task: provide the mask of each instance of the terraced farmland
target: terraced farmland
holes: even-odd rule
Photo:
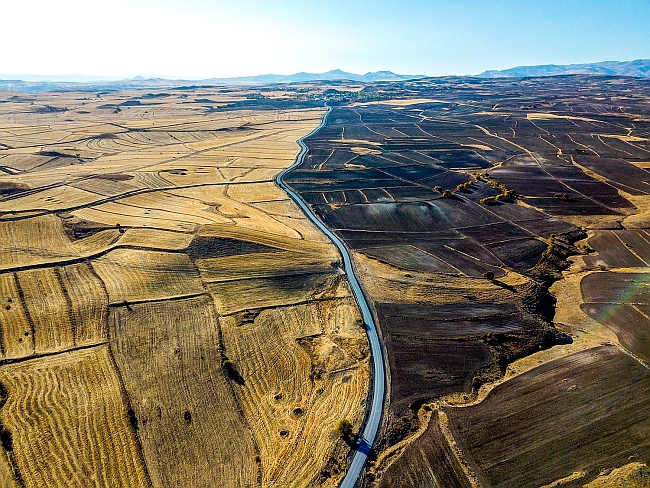
[[[98,486],[335,486],[341,478],[349,447],[332,433],[337,422],[346,417],[358,426],[362,421],[369,380],[367,340],[336,250],[274,183],[275,175],[293,162],[300,149],[296,141],[320,124],[324,109],[224,108],[246,99],[247,92],[215,89],[147,92],[9,94],[0,106],[0,425],[2,485],[19,487]],[[206,107],[196,100],[208,98],[219,106]]]

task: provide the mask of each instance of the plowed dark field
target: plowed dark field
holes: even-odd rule
[[[631,458],[639,462],[650,462],[650,405],[647,401],[650,390],[650,372],[614,347],[600,347],[545,364],[496,388],[485,401],[476,406],[448,410],[452,430],[473,464],[485,475],[485,486],[514,488],[546,485],[579,471],[585,471],[577,487],[596,477],[600,470],[627,464]]]
[[[546,290],[568,265],[567,257],[583,252],[586,267],[646,267],[650,261],[650,237],[645,229],[626,230],[624,218],[639,213],[638,198],[650,195],[650,82],[628,78],[569,76],[533,79],[480,79],[454,78],[381,84],[362,89],[356,103],[334,105],[324,128],[306,140],[309,151],[302,164],[285,179],[360,258],[359,274],[376,311],[390,365],[390,401],[379,451],[414,433],[418,425],[416,412],[423,402],[458,393],[471,396],[481,384],[501,376],[509,362],[570,339],[553,328],[554,299]],[[647,400],[648,390],[638,390],[638,364],[608,348],[541,367],[494,392],[489,401],[456,414],[456,434],[474,459],[478,478],[488,486],[539,486],[585,468],[588,478],[597,476],[597,466],[619,466],[632,451],[631,431],[647,427],[648,410],[630,410],[624,401],[610,412],[597,399],[597,395],[639,395]],[[650,350],[644,287],[626,297],[618,276],[600,274],[583,282],[584,311],[615,331],[622,346],[646,360]],[[384,473],[371,471],[383,486],[462,486],[468,481],[442,461],[446,455],[433,425]],[[582,385],[569,397],[563,382],[554,393],[553,377],[575,371]],[[588,242],[598,253],[573,245],[591,229],[598,229]],[[616,428],[617,412],[635,417]],[[611,452],[606,452],[606,435],[597,432],[601,427],[611,433]],[[544,395],[554,395],[549,412],[544,412]],[[430,471],[416,469],[418,462],[433,465],[442,464]],[[595,448],[574,445],[577,436]],[[588,412],[602,412],[596,421]]]
[[[644,360],[650,363],[650,316],[648,312],[650,305],[650,273],[621,273],[599,272],[588,275],[582,280],[581,285],[584,303],[582,307],[583,311],[597,321],[613,330],[624,347]]]

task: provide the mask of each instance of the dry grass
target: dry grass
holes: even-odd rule
[[[366,344],[363,332],[355,322],[359,314],[352,300],[343,298],[279,309],[262,310],[251,322],[242,323],[241,316],[230,316],[221,320],[227,354],[245,380],[241,387],[235,390],[260,450],[264,486],[308,486],[329,459],[330,451],[320,447],[329,444],[333,447],[333,432],[338,420],[345,418],[359,419],[363,412],[364,390],[367,384]],[[335,487],[342,473],[333,473],[325,485]]]
[[[33,326],[34,349],[37,354],[64,350],[74,346],[74,340],[73,327],[67,301],[58,276],[53,268],[43,268],[17,273],[18,282],[22,291],[26,308]]]
[[[241,416],[230,385],[222,371],[217,318],[207,296],[190,299],[141,304],[113,309],[110,322],[110,336],[117,366],[121,373],[139,425],[138,431],[154,486],[213,486],[217,482],[233,486],[255,486],[259,468],[255,460],[256,450],[249,428]]]
[[[92,265],[105,284],[108,291],[110,302],[114,304],[146,300],[158,300],[180,296],[203,293],[203,286],[188,256],[180,253],[174,253],[152,252],[140,250],[118,249],[94,261]]]
[[[13,449],[11,454],[25,486],[53,487],[122,486],[147,487],[147,476],[140,458],[127,415],[128,408],[124,401],[119,380],[110,359],[107,347],[103,346],[7,365],[0,367],[0,382],[6,389],[8,396],[0,414],[3,427],[11,433]]]
[[[5,222],[0,222],[0,268],[11,268],[21,266],[40,264],[70,258],[77,256],[68,238],[65,233],[61,219],[53,215],[48,215],[41,217],[29,218],[21,220]]]
[[[34,348],[32,327],[24,307],[21,301],[20,294],[17,281],[13,273],[0,274],[0,325],[2,329],[2,350],[4,358],[11,359],[29,356],[34,352]]]
[[[140,92],[102,94],[46,93],[0,105],[0,151],[0,186],[6,193],[0,199],[0,358],[14,362],[0,366],[0,381],[10,394],[0,413],[1,424],[13,433],[14,454],[0,448],[0,484],[9,486],[21,476],[26,486],[262,486],[337,485],[349,448],[331,432],[343,416],[360,425],[369,381],[366,338],[347,285],[338,268],[338,251],[273,181],[278,172],[292,164],[300,149],[296,141],[320,124],[324,109],[209,111],[194,98],[215,100],[214,106],[245,99],[246,90],[235,94],[208,88],[200,91],[170,91],[169,96],[146,100]],[[192,254],[193,241],[231,243],[233,254]],[[238,376],[221,365],[227,356]],[[131,99],[142,99],[142,105],[119,105]],[[49,111],[47,106],[69,108],[63,112]],[[239,253],[238,248],[267,250]]]
[[[70,308],[69,313],[73,326],[73,340],[75,346],[84,346],[97,343],[105,339],[105,327],[108,311],[108,297],[103,283],[87,263],[62,267],[59,271],[60,280],[67,294]]]

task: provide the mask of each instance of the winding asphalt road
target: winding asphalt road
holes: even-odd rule
[[[332,109],[328,106],[328,111],[325,115],[320,125],[309,134],[298,140],[301,150],[294,164],[281,172],[276,178],[276,183],[297,203],[307,216],[337,247],[343,258],[343,269],[346,274],[355,298],[361,311],[370,344],[373,367],[372,374],[373,380],[372,399],[360,445],[340,486],[342,488],[353,488],[358,480],[377,433],[381,417],[385,392],[385,376],[383,351],[372,314],[369,305],[356,276],[351,257],[348,250],[341,240],[324,225],[312,211],[306,202],[283,182],[283,177],[291,170],[301,163],[308,149],[303,140],[315,133],[324,126]]]

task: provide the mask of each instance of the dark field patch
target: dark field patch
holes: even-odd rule
[[[543,198],[528,198],[525,200],[529,205],[537,207],[553,215],[565,216],[580,215],[620,215],[620,213],[596,202],[569,192],[568,194],[569,200],[563,200],[551,197]]]
[[[590,480],[602,469],[609,469],[629,463],[631,458],[639,462],[650,462],[650,405],[647,401],[650,390],[650,372],[614,347],[599,347],[548,363],[496,387],[484,401],[473,407],[448,409],[451,427],[463,451],[480,470],[490,486],[497,488],[540,486],[568,476],[575,471],[586,470]]]
[[[517,204],[513,202],[501,202],[494,205],[490,205],[488,209],[490,212],[505,220],[515,221],[550,218],[548,215],[538,210],[522,205]]]
[[[103,231],[117,228],[114,226],[110,226],[106,224],[97,222],[80,219],[69,214],[58,214],[62,219],[65,233],[71,241],[73,241],[89,237]]]
[[[235,255],[276,252],[278,249],[260,244],[238,240],[237,239],[206,236],[197,236],[191,242],[185,251],[192,259],[202,259],[224,257]]]
[[[505,240],[530,237],[533,237],[529,232],[509,222],[501,222],[490,225],[457,229],[458,231],[464,235],[484,244],[491,244]]]
[[[413,443],[409,445],[399,460],[391,465],[388,470],[384,472],[378,485],[381,488],[407,487],[448,488],[471,488],[471,484],[467,480],[460,465],[456,459],[438,425],[438,413],[434,411],[426,431]]]
[[[520,331],[531,327],[531,323],[523,318],[519,310],[513,304],[493,302],[484,303],[462,303],[455,306],[384,304],[377,304],[377,313],[390,327],[391,334],[403,336],[438,338],[442,339],[480,337],[490,333],[500,333]]]
[[[541,255],[547,247],[545,243],[535,239],[517,239],[491,245],[487,246],[500,260],[517,271],[523,272],[533,267],[540,259]]]
[[[407,182],[395,180],[350,179],[352,180],[320,180],[316,182],[300,183],[292,183],[290,186],[299,192],[306,191],[320,191],[325,192],[361,189],[404,187],[412,188],[414,192],[418,192],[421,187],[414,186]]]
[[[393,201],[393,199],[388,192],[388,189],[376,188],[378,189],[363,189],[362,192],[365,196],[368,203],[382,203],[389,202]]]
[[[369,169],[347,169],[344,171],[327,169],[315,171],[311,170],[297,170],[293,171],[286,177],[286,181],[293,183],[291,184],[302,183],[307,183],[318,184],[323,181],[330,182],[350,181],[359,180],[393,180],[392,176],[388,175],[381,171],[371,168]]]
[[[448,172],[437,175],[430,178],[423,182],[432,187],[436,186],[440,186],[445,189],[455,190],[458,185],[466,182],[473,179],[467,174],[454,171],[448,171]]]
[[[614,182],[619,184],[621,188],[630,193],[637,195],[650,194],[650,172],[633,165],[622,159],[617,159],[601,158],[586,156],[579,156],[575,158],[578,163],[588,168],[598,174]]]
[[[453,230],[438,232],[417,232],[411,233],[403,232],[397,233],[380,231],[352,230],[340,230],[339,234],[355,248],[382,245],[390,245],[402,243],[407,244],[418,245],[428,242],[437,242],[448,243],[456,239],[462,239],[462,236]]]
[[[451,266],[444,261],[431,254],[411,245],[403,244],[405,245],[386,245],[374,247],[361,247],[360,249],[364,254],[401,269],[416,271],[436,272],[440,273],[457,274],[459,270]]]
[[[112,181],[126,181],[130,180],[134,178],[134,176],[122,173],[107,173],[105,174],[100,174],[95,176],[95,178],[107,180]],[[170,170],[172,172],[176,170]]]
[[[481,340],[444,340],[409,336],[387,335],[385,339],[385,345],[388,355],[391,374],[395,379],[391,384],[392,399],[391,410],[405,409],[412,402],[421,398],[433,398],[457,391],[470,392],[472,388],[472,380],[481,368],[488,366],[494,360],[489,347]],[[383,328],[390,330],[390,324],[382,323]]]
[[[622,304],[585,303],[580,306],[582,310],[595,320],[609,328],[615,332],[621,344],[630,351],[645,360],[650,362],[650,319],[640,311],[630,305]]]
[[[386,188],[386,192],[390,194],[394,201],[408,202],[412,202],[435,199],[440,197],[440,193],[436,192],[432,189],[420,186],[413,186],[409,187],[405,186],[406,187],[398,187]]]
[[[422,232],[448,229],[449,225],[445,217],[441,213],[432,211],[431,206],[425,203],[387,203],[385,204],[377,204],[346,206],[334,210],[326,207],[317,207],[318,212],[329,226],[336,229],[376,230],[397,232],[402,231],[409,231]]]
[[[422,243],[417,244],[421,248],[452,266],[459,271],[471,277],[480,278],[487,271],[492,271],[497,278],[503,276],[504,272],[501,268],[489,264],[497,259],[493,256],[484,261],[477,257],[472,255],[468,255],[459,250],[460,246],[452,247],[446,243],[442,242],[436,242]],[[484,250],[476,253],[479,257],[489,252]]]
[[[447,171],[446,169],[430,165],[418,165],[416,166],[408,166],[389,168],[384,169],[383,171],[398,178],[406,179],[410,181],[416,181],[426,179]]]
[[[427,155],[440,161],[440,165],[452,169],[460,168],[465,169],[481,169],[490,168],[493,166],[482,157],[472,150],[461,149],[457,149],[453,151],[445,151],[427,152]]]
[[[581,290],[584,303],[610,303],[633,304],[650,304],[650,273],[629,273],[595,272],[584,277],[581,282]]]
[[[618,194],[618,191],[613,187],[600,182],[586,181],[573,181],[570,185],[573,190],[589,197],[595,201],[610,208],[633,208],[633,205],[626,199]]]
[[[403,165],[399,163],[386,158],[371,154],[358,156],[354,161],[354,165],[362,165],[368,168],[390,168]],[[344,176],[343,174],[340,176]]]
[[[547,217],[546,218],[527,221],[517,221],[516,224],[534,234],[546,239],[552,234],[559,235],[575,232],[578,229],[573,225],[557,218]]]
[[[461,253],[465,254],[499,267],[502,264],[494,254],[481,245],[469,239],[458,239],[452,241],[441,243],[446,247],[456,250]]]
[[[650,236],[644,231],[596,231],[594,236],[588,240],[588,244],[598,252],[598,256],[587,256],[584,258],[586,263],[594,267],[602,261],[607,265],[613,267],[640,267],[647,266],[650,261],[650,245],[646,240],[650,240]]]
[[[31,189],[27,184],[15,182],[0,182],[0,197],[22,192]]]
[[[499,222],[501,219],[493,214],[488,208],[470,201],[457,198],[443,198],[432,202],[428,202],[434,212],[444,217],[451,228],[456,228],[483,225]]]

